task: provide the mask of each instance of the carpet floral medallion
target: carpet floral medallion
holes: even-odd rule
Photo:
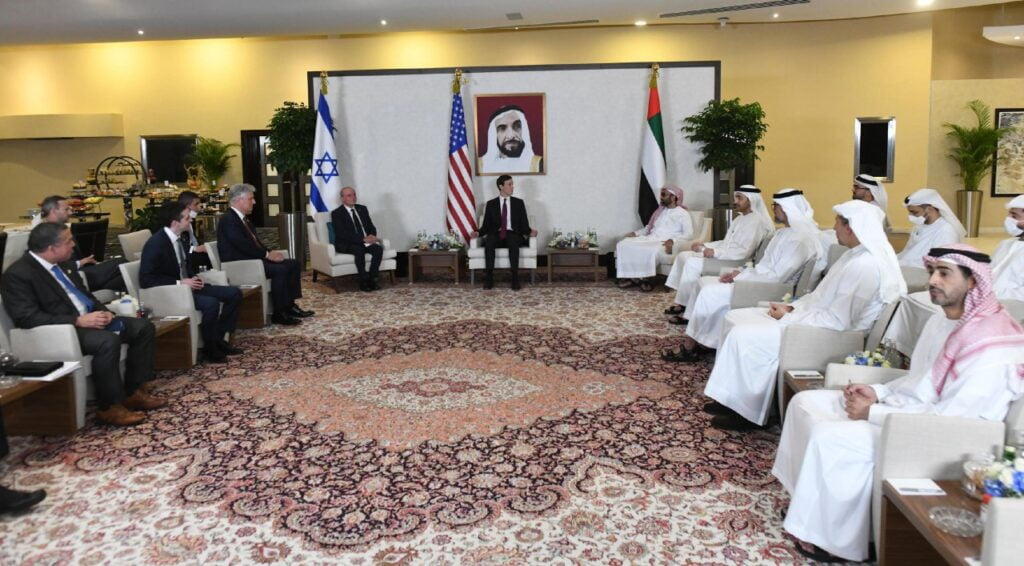
[[[331,292],[307,281],[304,306],[319,313],[300,327],[242,332],[239,343],[247,352],[223,365],[201,365],[187,372],[162,372],[155,386],[172,401],[137,428],[115,429],[90,424],[73,438],[13,438],[11,455],[0,464],[2,484],[25,489],[46,488],[49,498],[30,513],[0,517],[0,564],[745,564],[801,563],[776,514],[787,499],[770,474],[778,437],[774,432],[726,433],[712,428],[701,408],[709,364],[672,364],[661,361],[657,352],[676,343],[679,331],[661,319],[667,295],[620,291],[610,286],[528,286],[522,291],[399,285],[371,294]]]

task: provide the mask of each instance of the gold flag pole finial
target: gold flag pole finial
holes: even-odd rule
[[[658,63],[653,63],[651,69],[650,88],[657,88],[657,80],[659,76],[660,72],[660,67]]]
[[[453,94],[459,93],[461,89],[462,84],[464,84],[463,72],[460,68],[455,70],[454,78],[452,84],[452,90]]]
[[[328,75],[326,71],[321,71],[320,76],[321,81],[321,85],[320,90],[322,95],[327,95],[328,91]]]

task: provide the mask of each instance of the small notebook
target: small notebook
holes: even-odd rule
[[[813,370],[790,370],[789,373],[793,378],[798,379],[823,379],[823,375],[819,371]]]
[[[173,321],[184,320],[188,318],[187,316],[181,315],[170,315],[168,316],[162,317],[162,320],[169,321]]]
[[[913,478],[909,479],[890,479],[886,480],[902,495],[927,495],[936,496],[945,495],[946,492],[931,479],[921,478]]]

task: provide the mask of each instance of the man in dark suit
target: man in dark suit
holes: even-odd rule
[[[217,228],[217,247],[222,262],[253,259],[262,259],[266,276],[271,280],[271,295],[274,311],[271,319],[275,324],[296,325],[300,323],[300,319],[313,316],[315,312],[301,309],[294,301],[301,296],[301,265],[297,259],[286,259],[282,253],[270,250],[261,243],[246,215],[251,214],[254,204],[254,186],[247,184],[234,184],[229,191],[229,209],[222,217]]]
[[[187,207],[192,222],[188,228],[182,234],[188,249],[190,265],[194,268],[206,267],[211,268],[212,264],[206,251],[205,243],[197,237],[194,223],[202,208],[201,200],[198,194],[194,192],[185,190],[179,195],[177,202]]]
[[[3,305],[18,328],[32,328],[44,325],[74,324],[82,354],[92,355],[92,376],[98,403],[97,421],[118,426],[135,425],[145,420],[144,411],[161,407],[167,402],[144,391],[146,383],[153,379],[153,352],[155,333],[152,323],[144,319],[115,316],[86,290],[77,272],[59,267],[71,257],[73,244],[69,229],[64,224],[43,223],[33,228],[28,241],[28,252],[8,268],[2,278]],[[119,364],[122,343],[129,344],[126,371],[122,379]]]
[[[81,271],[89,285],[90,290],[106,289],[124,292],[128,290],[120,272],[119,265],[125,262],[124,258],[110,259],[99,263],[92,255],[83,258],[76,242],[71,255],[68,261],[73,261],[76,269]],[[52,195],[42,200],[41,207],[41,215],[44,222],[54,223],[63,225],[69,222],[71,211],[70,204],[64,196]]]
[[[0,513],[17,512],[25,510],[35,505],[44,500],[46,496],[46,492],[42,489],[29,492],[9,489],[0,485]],[[2,413],[0,413],[0,460],[9,453],[9,448],[5,431]]]
[[[351,187],[344,187],[341,191],[342,205],[333,211],[331,217],[335,235],[335,248],[337,253],[354,255],[361,290],[369,292],[380,289],[377,282],[379,269],[383,255],[383,248],[378,238],[376,229],[365,206],[357,204],[357,197],[355,189]],[[370,255],[370,264],[369,271],[366,270],[366,255]]]
[[[214,363],[224,363],[227,355],[241,354],[242,350],[229,345],[224,339],[225,335],[235,330],[242,298],[242,292],[237,287],[214,285],[208,285],[196,275],[189,263],[184,234],[191,225],[190,210],[178,202],[165,206],[161,211],[163,229],[152,236],[146,243],[142,252],[139,275],[141,288],[147,288],[166,285],[185,285],[191,289],[196,308],[203,314],[200,329],[203,339],[203,351],[206,361]]]
[[[511,286],[513,290],[520,290],[518,271],[519,248],[530,238],[537,235],[537,231],[530,228],[529,222],[524,202],[520,199],[513,197],[514,185],[511,175],[500,175],[496,182],[500,195],[486,203],[483,223],[478,232],[472,232],[471,237],[481,236],[484,240],[485,254],[485,270],[484,289],[493,289],[493,271],[496,247],[508,248],[511,275],[512,279]]]

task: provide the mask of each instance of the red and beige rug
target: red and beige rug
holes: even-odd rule
[[[139,427],[118,430],[91,425],[72,438],[16,438],[0,470],[0,483],[24,489],[46,488],[50,497],[31,513],[0,518],[0,564],[573,564],[800,563],[776,513],[786,497],[770,474],[778,436],[767,432],[732,434],[710,429],[701,392],[709,366],[662,363],[658,350],[676,344],[679,331],[660,320],[669,295],[618,290],[607,284],[572,286],[527,285],[523,291],[401,284],[373,294],[332,292],[307,280],[305,306],[319,313],[299,328],[271,327],[241,334],[246,353],[227,364],[161,374],[157,389],[173,400]]]

